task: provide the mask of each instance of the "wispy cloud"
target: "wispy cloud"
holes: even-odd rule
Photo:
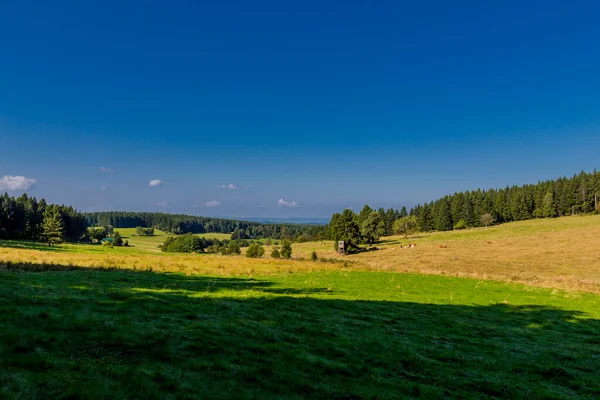
[[[217,185],[217,188],[220,189],[224,189],[235,190],[239,188],[236,185],[232,184],[225,185],[225,184],[223,185]]]
[[[107,185],[102,185],[101,187],[101,191],[106,191],[108,187]]]
[[[13,176],[5,175],[0,181],[0,191],[23,191],[28,189],[32,187],[37,181],[31,178],[27,178],[24,176]]]
[[[213,208],[217,207],[221,205],[221,203],[220,201],[216,201],[212,200],[214,201],[208,201],[204,203],[205,207],[212,208]]]
[[[110,173],[114,172],[114,170],[103,166],[99,166],[101,167],[99,168],[101,172],[106,173]]]
[[[163,185],[163,181],[158,179],[154,179],[149,182],[149,187],[159,187]]]
[[[282,198],[280,198],[276,203],[278,207],[290,207],[294,208],[299,206],[298,205],[295,201],[290,202],[286,201]]]
[[[251,186],[250,185],[246,185],[244,188],[244,190],[250,190],[251,188]]]
[[[170,207],[170,204],[168,202],[164,201],[160,201],[152,204],[160,207],[166,208]]]

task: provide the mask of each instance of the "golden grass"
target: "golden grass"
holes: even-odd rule
[[[298,244],[294,248],[295,253],[307,257],[314,248],[320,256],[354,260],[362,268],[373,270],[447,275],[517,282],[546,287],[553,287],[571,290],[582,290],[600,293],[600,216],[576,216],[556,219],[526,221],[470,230],[422,234],[406,239],[400,236],[385,238],[377,246],[380,250],[361,253],[344,257],[336,254],[331,242]],[[417,244],[416,249],[400,248],[409,243]]]
[[[8,248],[0,248],[0,269],[17,269],[33,271],[86,268],[113,269],[126,269],[138,271],[169,272],[192,274],[203,274],[233,276],[247,276],[258,275],[263,276],[288,273],[307,272],[330,269],[332,264],[297,260],[251,259],[244,256],[196,255],[187,255],[117,254],[95,254],[50,252],[35,250]]]
[[[293,257],[308,260],[312,251],[316,250],[319,257],[334,258],[350,262],[349,267],[339,263],[312,262],[303,260],[275,260],[268,258],[272,248],[268,246],[262,259],[251,259],[241,256],[140,254],[112,253],[89,253],[55,252],[7,248],[0,248],[0,269],[18,266],[29,269],[44,269],[85,267],[114,268],[195,274],[262,276],[277,274],[342,269],[347,268],[365,270],[434,274],[518,282],[532,285],[600,293],[600,216],[578,216],[556,219],[534,220],[472,230],[421,234],[407,239],[400,237],[385,238],[377,246],[379,250],[346,256],[339,255],[334,251],[332,241],[293,244]],[[409,243],[417,243],[416,249],[400,248]]]

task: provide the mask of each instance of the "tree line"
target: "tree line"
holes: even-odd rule
[[[431,202],[417,205],[408,212],[404,206],[400,211],[392,209],[380,209],[376,211],[367,205],[358,214],[349,209],[334,214],[325,232],[326,237],[337,242],[343,240],[350,249],[355,248],[360,244],[372,244],[382,237],[393,233],[407,235],[413,232],[443,231],[473,227],[487,226],[491,224],[525,220],[535,218],[546,218],[589,213],[600,213],[599,197],[600,193],[600,173],[595,170],[590,173],[582,172],[569,178],[563,177],[553,180],[541,181],[535,184],[507,187],[503,189],[477,190],[458,192]]]
[[[553,180],[541,181],[535,184],[507,187],[503,189],[478,190],[460,192],[445,196],[432,202],[418,205],[411,210],[410,215],[416,216],[418,229],[422,231],[430,231],[435,230],[442,231],[451,230],[457,227],[477,227],[486,226],[492,223],[500,223],[526,220],[534,218],[547,218],[596,212],[600,212],[600,206],[598,197],[600,193],[600,173],[595,170],[590,173],[581,172],[569,178],[563,177]]]
[[[134,228],[138,227],[153,228],[175,234],[182,234],[191,233],[195,234],[210,233],[233,233],[232,239],[253,239],[266,238],[281,239],[288,238],[294,240],[303,235],[310,240],[320,235],[324,228],[318,226],[294,224],[265,224],[256,222],[175,214],[140,212],[131,212],[114,211],[110,212],[102,212],[86,213],[85,216],[89,224],[93,226],[112,226],[116,228]]]
[[[75,242],[85,236],[88,224],[84,215],[70,206],[52,204],[48,204],[44,199],[38,200],[25,194],[15,198],[5,193],[0,198],[0,239],[13,240],[24,240],[53,243],[59,243],[65,240]]]

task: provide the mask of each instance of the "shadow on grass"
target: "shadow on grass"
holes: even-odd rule
[[[0,247],[12,248],[19,249],[34,250],[54,252],[60,252],[65,250],[62,247],[58,246],[49,246],[48,244],[35,242],[25,241],[14,241],[0,240]]]
[[[230,398],[314,398],[341,399],[422,397],[427,398],[593,398],[600,390],[597,372],[600,368],[600,320],[585,319],[583,313],[536,305],[526,306],[496,305],[485,306],[439,305],[404,302],[353,301],[333,292],[331,298],[324,297],[325,288],[286,288],[285,281],[211,277],[73,268],[69,271],[42,273],[1,273],[0,300],[0,385],[6,398]]]

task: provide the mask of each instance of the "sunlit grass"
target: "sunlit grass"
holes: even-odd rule
[[[600,304],[598,296],[504,283],[427,275],[342,271],[283,274],[240,279],[210,275],[167,274],[124,271],[101,271],[92,269],[35,273],[19,271],[0,273],[0,317],[0,387],[2,399],[65,398],[264,398],[375,398],[392,399],[412,397],[435,398],[593,398],[600,390],[597,372],[600,367]]]

